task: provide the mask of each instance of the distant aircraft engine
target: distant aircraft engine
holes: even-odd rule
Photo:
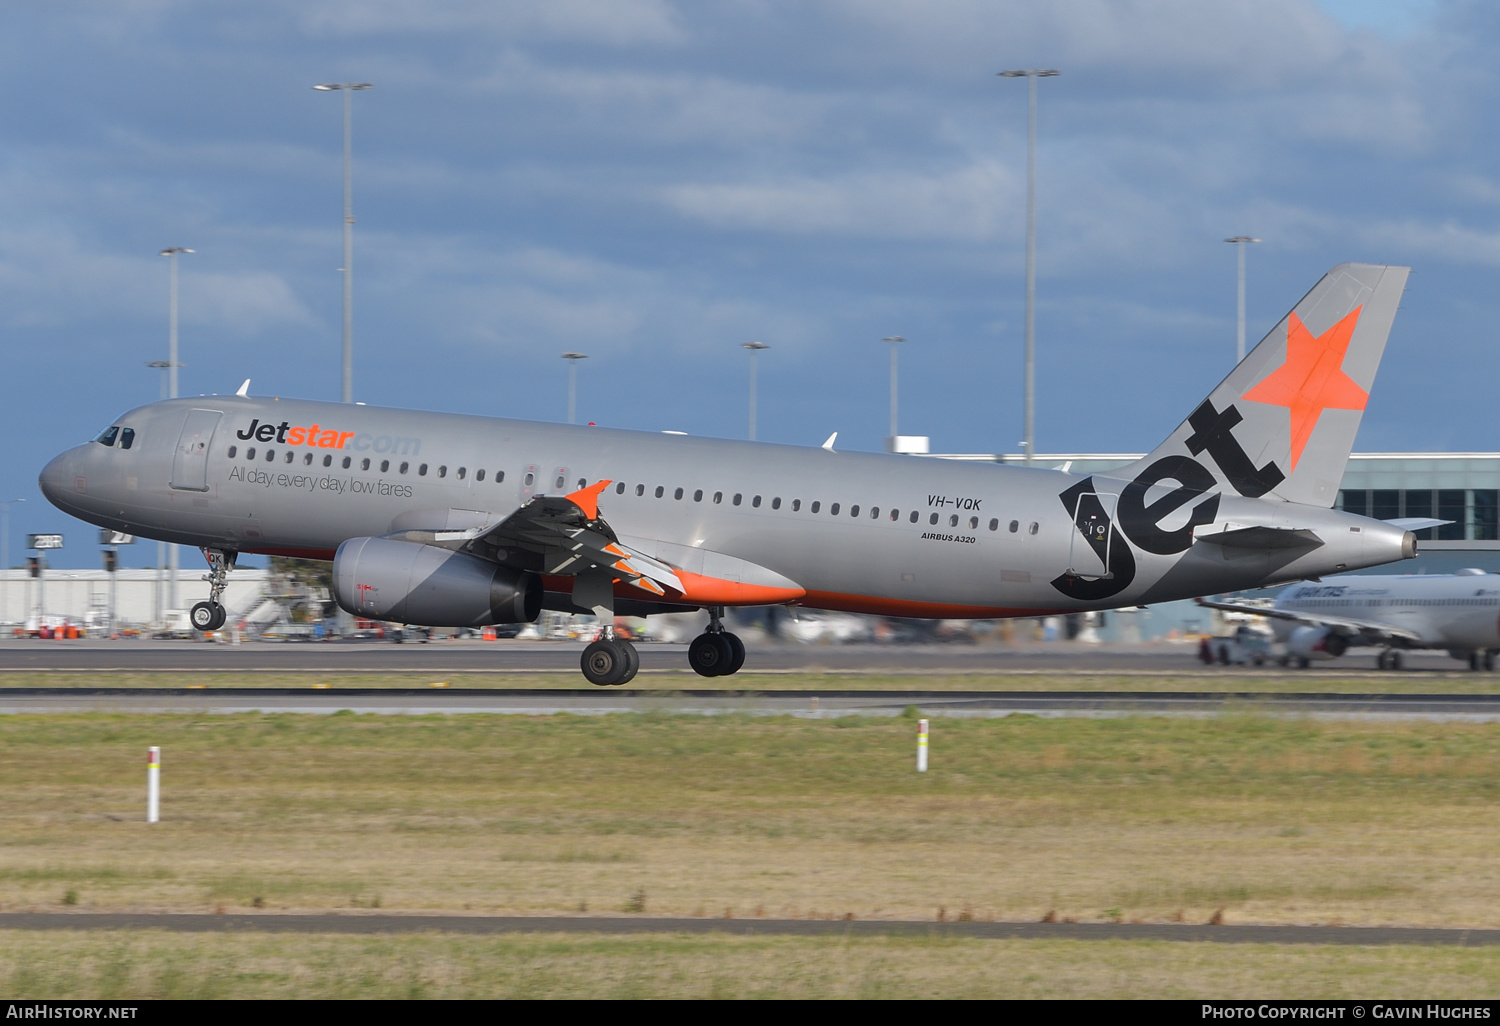
[[[375,537],[348,539],[339,546],[334,559],[334,596],[341,608],[356,616],[416,625],[465,627],[534,621],[540,612],[543,588],[537,575],[504,567],[471,556],[436,546]]]
[[[1348,643],[1344,636],[1334,633],[1325,627],[1301,626],[1291,632],[1287,642],[1287,648],[1295,656],[1306,659],[1329,659],[1339,657],[1347,651]]]

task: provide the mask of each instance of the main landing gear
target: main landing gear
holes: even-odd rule
[[[1403,661],[1402,656],[1398,650],[1389,649],[1377,654],[1377,669],[1382,670],[1401,670]]]
[[[613,626],[606,626],[601,637],[585,648],[581,661],[582,672],[591,683],[601,686],[623,685],[633,679],[639,668],[639,655],[634,645],[625,640],[615,638]]]
[[[210,566],[210,572],[202,579],[210,583],[210,600],[195,604],[190,611],[190,620],[193,628],[201,632],[210,632],[218,630],[224,626],[227,620],[227,612],[220,600],[227,587],[227,574],[234,568],[237,552],[204,548],[202,551]]]
[[[691,667],[699,674],[706,677],[731,675],[739,671],[745,661],[745,648],[741,640],[734,634],[724,630],[721,620],[724,607],[709,607],[710,623],[706,632],[696,637],[689,647],[688,657]]]

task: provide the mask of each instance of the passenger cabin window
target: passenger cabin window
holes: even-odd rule
[[[1039,522],[1031,522],[1028,529],[1028,533],[1035,536],[1039,530]]]
[[[859,515],[860,506],[856,504],[850,507],[850,513],[851,517],[858,517]]]
[[[971,530],[977,529],[979,525],[979,517],[970,517],[969,526]]]
[[[932,513],[929,518],[929,525],[935,525],[938,523],[939,515],[936,513]]]
[[[528,472],[525,476],[523,482],[525,486],[529,487],[533,485],[534,481],[534,473]]]
[[[694,491],[694,502],[702,502],[704,492],[700,489]]]
[[[587,483],[587,478],[580,478],[577,482],[578,489],[582,489],[586,487]]]
[[[565,478],[559,474],[556,478],[554,487],[560,490],[565,487]]]
[[[325,455],[323,458],[322,465],[326,468],[331,467],[333,459],[332,455]],[[347,466],[347,459],[346,457],[345,465]]]
[[[440,465],[438,469],[438,474],[437,476],[441,479],[446,477],[447,469],[445,465]]]
[[[617,494],[623,495],[626,489],[626,484],[622,481],[617,483],[615,490]]]
[[[755,495],[752,500],[752,508],[758,508],[761,506],[762,498],[760,495]]]
[[[247,461],[255,459],[256,451],[255,447],[248,447],[246,450],[245,457]]]
[[[462,467],[459,467],[456,472],[456,476],[458,480],[464,480],[466,476],[466,468]]]
[[[275,452],[272,448],[265,451],[265,461],[270,462],[274,461],[275,456]]]
[[[680,487],[675,489],[674,496],[675,500],[681,500],[684,495],[684,490]]]
[[[870,511],[870,519],[878,519],[879,517],[880,511],[878,507],[872,507]]]
[[[833,503],[830,507],[830,514],[836,517],[839,513],[840,507],[840,503]]]
[[[732,501],[733,505],[737,506],[741,505],[743,497],[741,493],[736,493],[733,497]]]
[[[1017,533],[1019,529],[1019,523],[1016,519],[1009,522],[1008,529],[1010,533]]]
[[[909,520],[912,524],[916,524],[919,519],[919,511],[913,510],[910,514]]]
[[[663,497],[664,493],[664,489],[663,486],[656,486],[654,493],[655,497],[659,499]]]
[[[713,501],[715,504],[719,504],[722,502],[723,494],[722,492],[715,492],[713,496]]]
[[[235,458],[237,451],[237,446],[230,445],[227,451],[227,458]]]
[[[779,510],[781,506],[782,502],[781,497],[775,497],[772,501],[771,508],[774,510]]]
[[[820,512],[821,503],[818,501],[812,501],[810,508],[810,512],[815,514]]]
[[[419,465],[418,472],[418,476],[425,476],[428,469],[428,465],[424,463],[424,464]]]
[[[390,464],[390,460],[382,460],[380,464],[380,472],[384,473],[389,471]]]
[[[361,460],[361,465],[360,469],[364,471],[368,471],[371,464],[370,458],[365,458]],[[347,468],[347,461],[345,465]]]
[[[476,482],[483,482],[485,478],[486,473],[484,469],[477,469],[475,477]]]
[[[292,450],[287,450],[284,457],[284,463],[290,464],[294,462],[295,454]]]
[[[792,502],[792,511],[796,512],[800,511],[801,505],[801,499],[793,499]]]
[[[135,430],[130,428],[124,428],[121,433],[120,448],[128,450],[132,447],[135,435]]]
[[[994,532],[998,530],[999,523],[998,519],[991,519],[989,522],[989,531]]]
[[[645,488],[644,484],[638,484],[635,490],[635,494],[639,497],[644,495]]]
[[[102,433],[95,441],[108,447],[112,447],[115,443],[120,430],[118,426],[111,426]]]
[[[402,462],[399,467],[399,473],[405,475],[408,471],[409,463],[405,462]]]
[[[899,521],[900,515],[898,510],[894,508],[890,510],[889,519],[893,522]]]
[[[957,527],[959,523],[959,518],[956,514],[950,516],[950,527]]]

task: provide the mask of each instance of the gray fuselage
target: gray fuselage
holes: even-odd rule
[[[43,491],[54,504],[89,523],[150,538],[209,549],[328,558],[347,539],[427,526],[440,529],[453,517],[499,522],[537,494],[564,495],[607,479],[597,511],[623,542],[657,559],[697,573],[718,553],[796,583],[800,605],[918,617],[992,617],[1114,607],[1236,590],[1375,565],[1403,557],[1404,532],[1380,522],[1318,507],[1221,494],[1212,524],[1221,530],[1256,526],[1316,536],[1306,544],[1229,546],[1199,539],[1190,524],[1178,552],[1148,540],[1185,524],[1190,510],[1167,483],[1143,494],[1150,533],[1114,513],[1131,482],[1035,469],[307,401],[215,396],[159,402],[133,410],[114,423],[133,432],[131,448],[87,442],[55,458],[40,475]],[[1089,524],[1080,492],[1100,511]]]

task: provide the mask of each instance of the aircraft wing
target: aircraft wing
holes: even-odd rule
[[[1275,608],[1228,602],[1211,601],[1199,597],[1197,603],[1204,607],[1294,622],[1308,626],[1325,627],[1333,632],[1350,638],[1359,637],[1371,644],[1386,644],[1398,642],[1422,643],[1421,636],[1412,631],[1390,625],[1341,617],[1311,614]]]
[[[611,527],[598,517],[598,496],[612,482],[605,480],[566,496],[536,495],[501,522],[480,531],[464,532],[459,550],[487,559],[549,575],[571,576],[593,568],[606,569],[617,578],[655,596],[666,597],[668,588],[680,594],[687,590],[671,567],[620,542]]]

